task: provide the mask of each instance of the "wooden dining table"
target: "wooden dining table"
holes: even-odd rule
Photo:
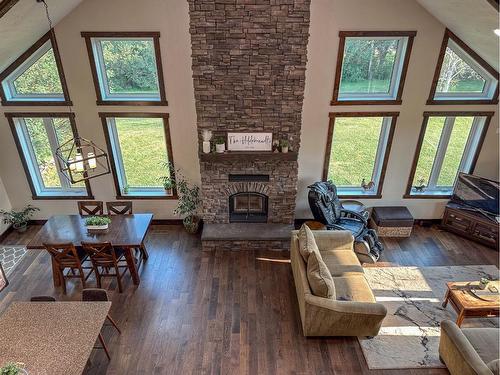
[[[85,225],[85,219],[89,216],[73,215],[58,215],[50,217],[49,219],[33,238],[27,246],[28,249],[45,249],[44,244],[55,244],[72,243],[76,248],[81,248],[81,242],[110,242],[114,247],[121,248],[125,251],[125,257],[130,270],[131,276],[135,285],[141,283],[133,253],[134,249],[144,247],[143,243],[153,217],[152,213],[138,213],[140,214],[122,215],[116,215],[110,216],[111,222],[108,229],[104,231],[89,231]],[[52,261],[52,267],[54,286],[60,286],[61,284],[58,271],[54,261]]]
[[[0,367],[9,362],[19,362],[32,375],[79,375],[83,372],[111,306],[111,302],[13,302],[0,317]]]

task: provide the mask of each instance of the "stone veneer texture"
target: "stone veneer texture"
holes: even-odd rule
[[[301,119],[304,90],[310,15],[310,0],[188,0],[190,15],[190,28],[192,48],[192,64],[198,131],[201,141],[201,132],[205,129],[212,130],[214,134],[224,135],[228,132],[272,132],[275,139],[288,138],[292,151],[299,152]],[[221,194],[230,184],[227,180],[227,173],[266,173],[271,175],[269,186],[270,222],[281,223],[292,223],[294,216],[298,170],[297,161],[279,161],[255,162],[251,158],[244,160],[217,162],[200,161],[200,167],[202,179],[203,215],[206,222],[228,222],[227,194]]]

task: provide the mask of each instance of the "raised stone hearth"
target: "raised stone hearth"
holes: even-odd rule
[[[250,153],[200,154],[201,188],[203,202],[202,215],[205,223],[204,236],[204,247],[208,246],[205,232],[210,224],[230,224],[229,197],[236,192],[252,192],[265,194],[268,200],[267,223],[291,225],[294,220],[298,170],[297,157],[300,145],[301,116],[304,90],[310,15],[310,0],[188,0],[190,11],[190,28],[192,47],[192,68],[200,145],[202,130],[210,130],[216,135],[224,136],[229,132],[272,132],[274,140],[285,139],[289,140],[290,154]],[[248,175],[269,175],[269,181],[229,181],[229,174]],[[228,242],[228,247],[249,247],[239,242]],[[254,246],[266,247],[265,243],[255,240]]]
[[[254,223],[250,224],[242,223],[232,223],[230,224],[205,224],[202,236],[202,247],[204,251],[217,250],[258,250],[263,249],[276,251],[289,250],[290,244],[290,233],[293,229],[293,225],[281,224],[268,224]]]

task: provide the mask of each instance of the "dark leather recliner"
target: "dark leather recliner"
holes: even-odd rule
[[[347,230],[352,233],[357,243],[356,250],[361,261],[376,262],[384,248],[382,243],[378,239],[377,233],[372,229],[368,229],[367,218],[360,213],[344,209],[337,194],[337,188],[332,182],[317,182],[309,186],[308,201],[315,220],[324,224],[328,230]]]

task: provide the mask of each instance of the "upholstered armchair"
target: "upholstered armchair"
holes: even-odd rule
[[[332,182],[317,182],[307,187],[309,188],[308,201],[315,220],[324,224],[328,230],[349,230],[353,235],[356,242],[355,250],[360,260],[366,262],[376,262],[384,248],[375,231],[368,228],[367,218],[362,214],[357,212],[344,209],[337,194],[337,188]]]

